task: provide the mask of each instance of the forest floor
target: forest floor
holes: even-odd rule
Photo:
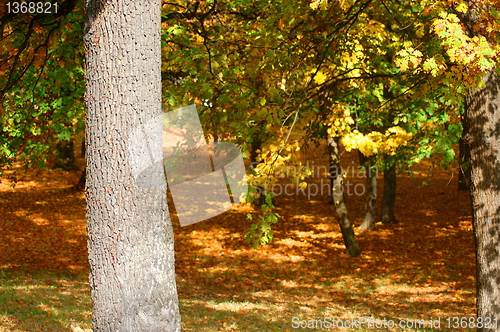
[[[461,330],[475,314],[475,261],[469,193],[457,190],[457,167],[429,169],[430,162],[419,164],[412,176],[402,173],[398,175],[396,214],[399,224],[378,224],[375,231],[356,232],[362,255],[356,258],[346,256],[334,208],[324,187],[328,180],[323,171],[327,160],[319,148],[311,148],[302,155],[303,162],[317,168],[309,180],[309,189],[292,195],[278,195],[275,199],[280,220],[275,226],[274,242],[256,250],[245,242],[245,231],[252,225],[245,215],[260,213],[253,206],[243,205],[211,219],[181,229],[174,216],[176,267],[183,331],[319,331],[352,324],[355,330],[434,331],[445,329]],[[90,331],[91,305],[87,279],[88,270],[85,231],[85,198],[83,193],[72,191],[70,187],[78,181],[79,174],[59,171],[17,171],[21,177],[14,188],[5,175],[0,184],[0,331]],[[362,189],[363,177],[358,175],[356,155],[344,154],[344,163],[351,189],[346,198],[352,221],[359,226],[364,218]],[[378,194],[384,192],[380,180]]]

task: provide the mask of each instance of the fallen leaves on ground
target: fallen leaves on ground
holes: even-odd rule
[[[176,267],[177,281],[185,331],[240,331],[251,322],[258,327],[274,331],[292,330],[292,318],[296,316],[303,320],[316,319],[327,316],[344,319],[367,317],[394,319],[422,319],[473,316],[475,311],[475,261],[469,193],[457,190],[455,170],[434,169],[429,185],[421,186],[427,175],[424,163],[413,178],[403,173],[398,176],[396,212],[399,224],[377,224],[377,230],[357,233],[362,255],[356,259],[346,256],[334,209],[326,194],[308,197],[304,194],[276,197],[277,211],[281,217],[275,228],[274,243],[255,250],[244,241],[244,233],[251,223],[245,215],[260,213],[253,206],[244,205],[209,220],[180,229],[174,216]],[[8,271],[32,271],[41,270],[66,273],[86,274],[88,269],[86,251],[84,193],[69,190],[80,175],[57,171],[29,172],[13,189],[7,180],[0,185],[0,269]],[[363,221],[364,196],[351,195],[346,198],[351,218],[357,226]],[[310,158],[324,163],[324,156],[316,149],[304,155],[304,160]],[[343,160],[347,166],[356,166],[355,156],[351,154]],[[346,181],[363,184],[364,179],[347,175]],[[322,174],[307,180],[321,184]],[[379,180],[378,193],[382,194],[382,185]]]

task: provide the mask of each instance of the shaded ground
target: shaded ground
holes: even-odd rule
[[[396,324],[402,320],[441,318],[441,328],[446,327],[445,318],[473,316],[475,308],[474,285],[475,265],[469,194],[457,191],[456,171],[434,170],[432,181],[425,187],[420,186],[425,177],[426,166],[422,165],[414,180],[404,174],[399,175],[396,215],[401,223],[394,225],[377,224],[377,230],[360,233],[358,239],[363,254],[357,258],[346,257],[334,210],[326,194],[307,197],[307,192],[292,196],[280,195],[276,199],[281,220],[275,229],[275,242],[256,251],[244,242],[244,232],[250,225],[246,213],[259,214],[252,206],[244,206],[195,225],[180,228],[175,218],[177,280],[185,331],[294,331],[294,322],[313,320],[344,319],[358,320],[365,318],[393,320]],[[68,320],[63,317],[46,331],[79,331],[90,327],[88,293],[84,290],[87,270],[86,255],[84,194],[68,190],[78,179],[79,175],[53,171],[28,174],[13,190],[5,180],[0,186],[0,271],[0,284],[4,292],[15,277],[19,282],[39,275],[58,275],[53,297],[59,293],[60,282],[76,280],[84,283],[76,285],[80,297],[87,297],[83,314]],[[22,317],[0,308],[0,331],[30,331],[30,327],[22,324]],[[327,180],[321,175],[324,158],[318,150],[312,150],[304,155],[304,162],[314,160],[318,169],[309,182],[320,185]],[[362,222],[364,197],[355,195],[346,197],[351,217],[358,226]],[[23,303],[12,296],[6,308],[29,306],[42,310],[35,304]],[[41,316],[50,320],[53,311],[64,304],[57,304],[41,312]],[[353,172],[346,178],[353,186],[365,180]],[[355,167],[355,161],[352,155],[345,159],[346,166]],[[18,297],[28,296],[17,288]]]

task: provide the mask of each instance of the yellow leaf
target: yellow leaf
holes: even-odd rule
[[[311,7],[314,11],[315,10],[319,7],[320,3],[320,1],[318,0],[316,0],[311,3],[310,4],[310,9]]]
[[[455,9],[457,10],[455,11],[462,13],[466,13],[468,10],[468,6],[463,2],[462,2],[458,4]]]
[[[314,78],[315,83],[319,84],[317,85],[323,84],[327,79],[327,77],[322,71],[318,71]]]

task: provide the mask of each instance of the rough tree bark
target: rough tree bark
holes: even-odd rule
[[[373,164],[373,159],[365,156],[360,152],[359,153],[360,164],[365,168],[366,184],[365,218],[363,222],[358,229],[365,230],[371,230],[375,229],[377,212],[376,211],[377,189],[377,172],[376,168]]]
[[[384,190],[382,200],[382,210],[381,221],[384,223],[397,223],[397,220],[395,216],[396,185],[396,166],[395,162],[390,160],[390,158],[386,156],[385,159],[385,163],[386,167],[384,171]]]
[[[471,150],[471,193],[473,212],[473,224],[476,244],[477,284],[477,303],[478,317],[489,318],[500,318],[500,167],[500,133],[498,129],[500,125],[500,89],[499,78],[492,70],[483,79],[486,85],[483,89],[472,89],[468,92],[467,101],[467,113],[469,129],[467,137]],[[500,326],[493,330],[500,331]]]
[[[86,137],[87,181],[86,186],[88,247],[89,253],[91,294],[93,305],[93,331],[110,331],[167,332],[180,331],[180,319],[175,279],[173,236],[166,200],[166,183],[161,162],[151,165],[148,175],[156,181],[156,186],[140,186],[132,171],[133,156],[129,153],[128,138],[132,131],[149,120],[161,115],[161,78],[160,1],[110,0],[86,0],[85,50],[86,54]],[[161,123],[157,135],[152,135],[148,140],[155,153],[161,155]]]
[[[328,137],[328,147],[330,158],[330,170],[332,171],[330,175],[332,179],[333,186],[332,187],[332,197],[339,219],[339,223],[346,248],[346,254],[353,257],[359,256],[361,252],[357,243],[352,224],[348,216],[347,206],[345,205],[343,190],[344,192],[343,175],[341,169],[338,138],[334,138]]]
[[[476,246],[477,318],[481,317],[483,322],[487,319],[500,319],[500,159],[500,83],[495,68],[487,72],[482,78],[484,86],[469,89],[466,98],[466,140],[470,147],[471,159],[471,193],[473,216],[473,224]],[[475,27],[481,21],[478,11],[479,1],[467,1],[470,10],[464,15],[460,15],[470,37],[479,33]],[[477,330],[500,331],[500,323],[496,322],[491,329],[479,328]]]

